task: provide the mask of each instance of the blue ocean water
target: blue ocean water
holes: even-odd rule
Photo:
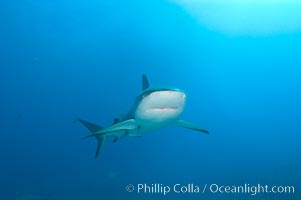
[[[69,199],[77,200],[86,199],[269,199],[300,199],[301,173],[301,89],[301,31],[297,29],[273,33],[273,30],[248,34],[244,31],[233,32],[225,31],[197,20],[198,16],[187,11],[183,6],[172,1],[153,0],[109,1],[82,0],[49,1],[25,0],[21,1],[1,2],[0,15],[0,49],[1,123],[0,130],[2,137],[0,142],[1,162],[0,168],[1,180],[0,199],[54,200]],[[126,113],[141,90],[141,77],[143,73],[147,74],[151,85],[171,85],[187,92],[187,103],[182,118],[200,125],[211,132],[207,135],[174,126],[167,127],[139,138],[125,138],[115,143],[107,142],[99,158],[94,158],[96,143],[94,139],[80,140],[90,132],[77,121],[78,117],[105,126],[110,125],[119,113]],[[213,193],[208,190],[204,193],[171,193],[167,195],[148,193],[126,192],[126,186],[131,183],[135,187],[139,184],[170,186],[178,183],[183,185],[192,184],[200,186],[216,184],[222,186],[245,185],[294,186],[294,194],[239,194]],[[301,21],[301,15],[295,15],[294,20]],[[215,9],[208,9],[207,14],[213,13]]]

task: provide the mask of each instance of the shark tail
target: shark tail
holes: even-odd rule
[[[85,127],[91,131],[91,134],[82,138],[85,139],[90,137],[94,137],[96,138],[98,143],[97,144],[97,150],[96,148],[95,158],[97,158],[103,147],[105,142],[106,142],[107,136],[103,135],[96,135],[92,134],[98,131],[103,129],[104,128],[100,126],[84,120],[80,119],[77,120],[82,123]]]

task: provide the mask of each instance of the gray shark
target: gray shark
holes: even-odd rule
[[[182,120],[179,118],[184,109],[186,101],[186,94],[181,90],[176,88],[160,87],[150,87],[149,82],[146,76],[142,74],[142,92],[137,97],[128,113],[124,116],[119,118],[115,118],[114,123],[109,126],[104,128],[100,126],[81,119],[77,119],[92,132],[84,138],[96,137],[98,143],[95,157],[98,157],[101,150],[108,137],[114,137],[114,143],[125,136],[134,137],[140,137],[147,133],[157,130],[168,125],[176,125],[204,133],[209,134],[208,131],[192,123]]]

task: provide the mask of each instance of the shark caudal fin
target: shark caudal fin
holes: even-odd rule
[[[145,74],[143,74],[142,77],[142,90],[144,90],[148,88],[149,87],[149,83],[147,78]]]
[[[96,135],[94,136],[93,133],[99,131],[103,129],[104,128],[100,126],[89,122],[81,119],[78,119],[85,127],[91,131],[91,134],[83,138],[85,138],[92,137],[93,135],[97,140],[98,144],[97,145],[96,154],[95,152],[95,157],[96,159],[99,155],[99,153],[100,153],[107,138],[105,135]]]

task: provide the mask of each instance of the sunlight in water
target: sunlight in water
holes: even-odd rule
[[[218,31],[230,35],[266,35],[301,32],[301,0],[169,0],[181,6],[196,19],[201,24],[212,30]]]

